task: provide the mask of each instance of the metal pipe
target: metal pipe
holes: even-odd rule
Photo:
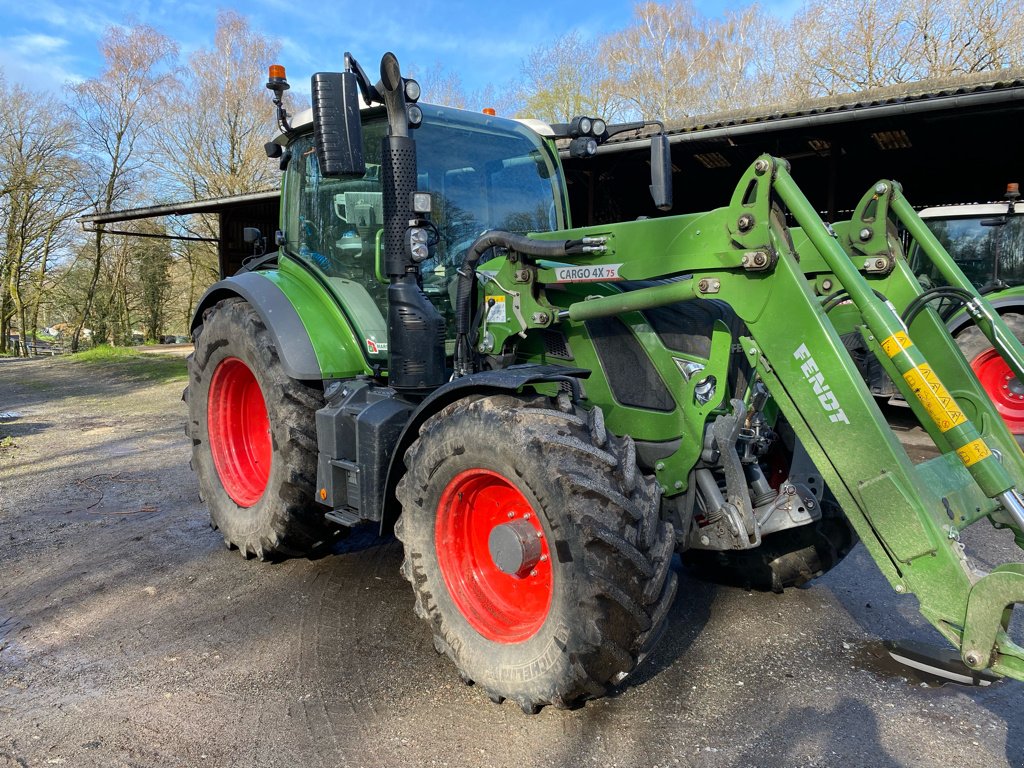
[[[998,499],[1004,508],[1009,514],[1020,532],[1024,534],[1024,503],[1018,493],[1015,489],[1009,489],[998,497]]]
[[[559,313],[560,317],[567,316],[570,320],[578,322],[666,305],[696,298],[699,280],[691,278],[656,286],[578,302],[571,305],[566,313]]]

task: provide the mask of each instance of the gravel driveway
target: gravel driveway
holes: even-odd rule
[[[1024,684],[1002,681],[988,688],[932,687],[885,660],[883,639],[942,640],[917,615],[912,598],[896,598],[860,547],[825,579],[781,596],[708,586],[684,575],[665,640],[630,682],[614,695],[569,713],[551,708],[529,717],[512,704],[494,705],[478,690],[461,684],[452,666],[434,651],[427,627],[413,615],[411,590],[398,574],[400,547],[367,531],[344,542],[346,551],[317,561],[296,560],[274,565],[242,560],[210,529],[189,468],[183,404],[184,361],[153,356],[128,366],[90,365],[61,358],[0,363],[0,768],[48,766],[515,766],[943,766],[1024,766]],[[1021,558],[1007,537],[987,529],[973,538],[1005,558]]]

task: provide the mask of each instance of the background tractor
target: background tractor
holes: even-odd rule
[[[554,127],[418,103],[419,88],[387,53],[374,83],[347,53],[344,72],[313,75],[311,113],[291,121],[281,104],[285,72],[272,67],[270,81],[283,133],[266,148],[283,169],[282,221],[274,253],[257,252],[241,271],[210,288],[195,314],[187,396],[194,467],[215,528],[246,557],[273,558],[329,551],[336,536],[363,523],[394,531],[404,546],[403,574],[412,584],[416,612],[430,625],[436,647],[494,700],[512,699],[529,712],[547,704],[571,707],[623,681],[657,643],[676,592],[675,553],[706,578],[776,590],[806,582],[839,563],[859,537],[897,592],[917,594],[922,612],[974,668],[1024,678],[1024,652],[1008,638],[1009,606],[1024,599],[1024,568],[1013,563],[984,575],[959,546],[959,530],[984,518],[1024,541],[1024,457],[946,330],[891,233],[899,220],[966,303],[978,326],[1018,373],[1024,366],[1024,351],[914,213],[894,183],[882,181],[865,195],[852,220],[828,229],[791,179],[786,162],[762,155],[743,175],[729,204],[713,211],[572,229],[558,149],[585,158],[615,132],[658,129],[647,123],[612,125],[584,116]],[[856,333],[914,408],[942,455],[915,466],[892,434],[841,337]],[[651,208],[670,210],[672,171],[663,131],[651,136]]]
[[[1003,203],[979,203],[939,206],[923,209],[919,215],[963,273],[1001,316],[1003,321],[1019,340],[1024,338],[1024,212],[1016,211],[1020,196],[1018,183],[1010,183]],[[978,378],[1018,441],[1024,441],[1024,385],[963,308],[965,297],[952,290],[936,306]],[[926,288],[944,286],[947,282],[915,242],[911,242],[908,257],[911,268]],[[903,402],[899,392],[877,365],[872,365],[868,374],[870,386],[877,396],[891,398],[898,403]]]

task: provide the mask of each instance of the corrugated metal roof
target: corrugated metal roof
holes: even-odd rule
[[[906,105],[906,112],[913,112],[923,107],[921,103],[994,92],[1005,91],[1008,98],[1014,98],[1017,94],[1008,93],[1018,89],[1024,94],[1024,68],[1019,67],[944,78],[935,78],[870,90],[827,97],[792,101],[712,114],[667,126],[667,134],[676,137],[713,131],[719,131],[781,121],[891,106]],[[637,141],[637,137],[622,136],[611,139],[609,144]]]

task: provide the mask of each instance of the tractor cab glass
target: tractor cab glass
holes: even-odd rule
[[[979,289],[1001,285],[1024,285],[1024,215],[1011,215],[1004,219],[982,216],[925,219],[925,223],[971,282]],[[934,284],[941,284],[945,282],[928,259],[924,258],[915,243],[911,252],[911,265],[917,275]]]
[[[498,228],[516,233],[550,231],[566,225],[564,186],[556,154],[529,128],[509,120],[423,104],[424,124],[412,134],[417,144],[418,169],[417,190],[432,194],[431,220],[437,231],[430,257],[421,264],[424,291],[447,318],[451,318],[456,273],[473,241],[484,231]],[[383,198],[380,175],[381,141],[386,132],[386,119],[380,111],[364,112],[362,148],[367,170],[361,178],[331,178],[321,175],[311,134],[297,138],[290,145],[291,155],[284,186],[285,226],[285,251],[321,271],[344,305],[355,295],[369,298],[386,318],[386,279],[381,273],[382,258]],[[369,339],[369,328],[358,328]]]

